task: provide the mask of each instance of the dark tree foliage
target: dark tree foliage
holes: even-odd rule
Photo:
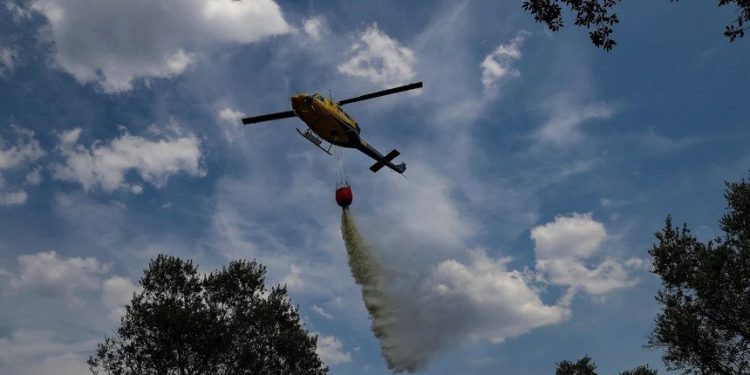
[[[589,356],[584,356],[575,363],[565,360],[557,364],[556,375],[596,375],[595,368],[596,370],[596,365]]]
[[[588,29],[594,28],[594,30],[589,32],[592,43],[597,47],[601,47],[608,51],[612,49],[617,43],[611,38],[612,30],[611,26],[619,22],[616,12],[610,14],[610,11],[616,4],[620,0],[527,0],[522,3],[523,9],[533,15],[536,22],[545,22],[551,31],[558,31],[563,25],[561,3],[567,5],[572,12],[576,14],[575,25],[580,26],[584,26]]]
[[[135,294],[123,317],[116,335],[99,344],[96,353],[88,359],[92,374],[132,375],[275,374],[324,374],[328,371],[315,352],[317,337],[309,334],[303,328],[296,308],[291,306],[285,287],[277,287],[267,290],[265,286],[265,267],[255,262],[234,261],[220,271],[204,276],[199,275],[192,262],[169,256],[161,255],[151,261],[140,282],[143,289]]]
[[[623,371],[618,375],[658,375],[657,371],[648,367],[647,365],[641,365],[632,370]]]
[[[523,9],[534,16],[536,22],[545,23],[551,31],[558,31],[563,25],[562,9],[561,4],[567,6],[575,16],[575,25],[595,30],[589,32],[592,43],[596,46],[608,51],[616,45],[616,41],[612,39],[613,25],[619,22],[618,15],[612,11],[620,0],[525,0],[522,4]],[[735,6],[737,16],[730,24],[725,27],[724,35],[732,42],[737,38],[742,38],[750,26],[750,0],[717,0],[718,7],[727,6]],[[669,0],[675,3],[679,0]]]
[[[742,38],[745,34],[745,30],[749,29],[750,25],[746,26],[746,23],[750,23],[750,0],[718,0],[718,6],[732,5],[736,5],[736,17],[731,24],[725,26],[724,35],[729,38],[730,42],[733,42],[737,37]],[[676,2],[679,0],[670,0]]]
[[[671,217],[667,217],[664,229],[655,235],[658,241],[648,252],[654,257],[653,272],[662,278],[662,286],[655,299],[662,305],[654,328],[649,337],[648,346],[666,349],[662,357],[670,370],[679,370],[686,374],[750,374],[750,184],[743,180],[738,183],[727,183],[725,197],[728,203],[727,212],[720,221],[720,227],[725,236],[705,243],[698,241],[684,223],[682,228],[672,227]]]
[[[588,356],[584,356],[575,363],[566,360],[557,364],[556,375],[597,375],[596,371],[596,366],[592,359]],[[619,375],[658,375],[657,371],[643,365],[631,370],[621,372]]]

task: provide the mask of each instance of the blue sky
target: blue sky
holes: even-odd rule
[[[271,283],[286,283],[308,329],[320,335],[320,352],[334,374],[387,373],[357,286],[350,274],[340,232],[340,210],[332,200],[338,173],[335,160],[308,144],[293,131],[305,125],[293,119],[242,128],[239,117],[289,109],[289,95],[299,91],[329,93],[338,99],[420,80],[425,89],[348,106],[346,110],[362,124],[364,137],[383,153],[397,147],[408,166],[408,180],[387,171],[371,174],[367,156],[343,149],[343,158],[355,196],[352,210],[364,236],[391,279],[389,288],[399,324],[397,351],[421,354],[417,362],[423,374],[551,374],[557,361],[591,355],[605,375],[646,363],[663,371],[658,351],[642,349],[658,308],[653,298],[660,281],[650,274],[647,251],[668,212],[703,240],[719,235],[717,223],[724,209],[723,182],[746,177],[750,164],[749,50],[745,39],[731,44],[720,34],[733,12],[707,4],[656,2],[619,5],[615,49],[608,54],[591,46],[585,31],[570,26],[551,34],[520,9],[520,2],[468,1],[420,2],[278,1],[144,1],[3,0],[0,10],[0,279],[0,371],[4,374],[81,374],[96,344],[111,333],[148,260],[161,252],[192,259],[206,272],[241,257],[267,264]]]

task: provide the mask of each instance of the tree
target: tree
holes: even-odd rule
[[[557,364],[556,375],[596,375],[595,368],[596,370],[596,366],[592,360],[589,356],[584,356],[575,363],[565,360]]]
[[[727,183],[725,194],[728,212],[720,219],[720,227],[725,235],[705,243],[700,242],[683,223],[682,229],[672,226],[671,217],[667,216],[665,226],[661,232],[655,234],[658,241],[648,252],[654,257],[652,272],[661,277],[662,285],[655,298],[661,305],[654,328],[648,340],[648,346],[666,349],[662,358],[670,370],[680,370],[685,374],[750,374],[750,184],[743,179],[740,183]]]
[[[317,338],[304,331],[296,308],[291,305],[285,287],[279,286],[267,290],[265,286],[265,268],[254,261],[234,261],[219,271],[202,277],[190,260],[185,261],[171,256],[160,255],[150,262],[140,282],[142,289],[133,296],[115,336],[99,344],[96,353],[88,359],[92,374],[132,375],[273,374],[323,374],[328,371],[315,352]]]
[[[536,22],[545,23],[551,31],[557,31],[563,27],[562,9],[561,4],[566,5],[570,8],[571,13],[575,13],[575,25],[595,30],[589,32],[592,43],[596,46],[608,51],[616,45],[616,41],[611,36],[613,31],[612,26],[620,22],[617,14],[613,12],[615,5],[621,0],[525,0],[522,4],[523,9],[534,16]],[[736,6],[737,17],[730,24],[725,27],[724,35],[732,42],[737,38],[743,38],[746,30],[750,28],[750,14],[750,0],[716,0],[719,7],[730,5]],[[675,3],[679,0],[669,0]]]
[[[658,374],[656,370],[650,368],[646,365],[641,365],[632,370],[623,371],[618,375],[656,375]]]
[[[575,363],[565,360],[557,364],[556,375],[597,375],[596,371],[596,366],[592,359],[588,356],[584,356]],[[631,370],[621,372],[619,375],[658,375],[656,370],[651,369],[647,366],[642,365]]]

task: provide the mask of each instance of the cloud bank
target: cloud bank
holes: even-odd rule
[[[481,80],[486,93],[497,89],[498,82],[508,77],[520,77],[520,71],[514,66],[516,61],[520,60],[522,56],[521,51],[521,47],[526,39],[531,34],[521,29],[508,43],[501,44],[491,53],[485,57],[480,66],[482,72],[482,76]]]
[[[101,338],[97,332],[97,314],[109,315],[111,321],[118,318],[136,287],[128,278],[110,275],[110,265],[94,257],[64,256],[52,250],[17,256],[14,268],[0,268],[0,284],[5,292],[0,294],[0,299],[8,313],[8,317],[23,316],[25,321],[35,321],[34,327],[16,327],[0,337],[0,362],[3,373],[40,375],[51,374],[73,375],[87,372],[86,359]],[[49,324],[54,325],[62,323],[68,328],[48,329]],[[101,304],[94,303],[91,297],[101,295]],[[54,314],[48,318],[44,310],[51,308]],[[83,332],[75,331],[79,327],[87,327]]]
[[[597,265],[593,266],[588,264],[590,259],[603,249],[602,245],[607,240],[607,234],[603,224],[592,219],[591,213],[583,214],[575,213],[569,216],[557,216],[553,222],[538,226],[531,230],[531,237],[535,244],[536,270],[543,274],[548,282],[555,285],[569,287],[569,295],[580,289],[591,295],[603,295],[616,289],[634,286],[639,280],[631,276],[632,271],[641,268],[643,260],[634,258],[623,261],[617,260],[607,257]]]
[[[416,60],[414,52],[380,30],[377,24],[373,24],[360,34],[357,41],[350,48],[349,59],[337,68],[340,73],[351,76],[364,78],[375,84],[386,86],[404,83],[415,77],[414,67]]]
[[[21,128],[13,125],[11,127],[15,137],[15,142],[8,142],[0,137],[0,206],[15,206],[24,205],[29,195],[23,187],[30,185],[35,185],[41,182],[41,175],[38,168],[33,169],[26,174],[31,165],[39,160],[46,154],[39,143],[35,138],[32,130]],[[7,175],[11,175],[14,183],[7,183]],[[16,176],[21,172],[22,176]]]
[[[535,329],[560,323],[572,316],[571,300],[579,293],[598,298],[617,289],[633,286],[638,280],[631,275],[639,268],[640,259],[619,260],[606,246],[610,238],[603,223],[594,220],[591,214],[569,214],[533,227],[530,231],[535,261],[527,267],[511,266],[513,259],[497,250],[479,248],[474,245],[475,227],[455,198],[456,186],[424,165],[418,171],[410,175],[410,185],[384,183],[374,188],[383,190],[385,195],[400,198],[382,202],[373,217],[364,217],[360,227],[365,241],[370,242],[373,254],[379,261],[387,287],[387,310],[378,325],[386,333],[379,336],[392,370],[408,372],[422,370],[438,352],[468,342],[485,341],[499,343]]]
[[[318,336],[316,350],[316,352],[324,363],[328,366],[334,366],[345,363],[351,362],[351,353],[343,351],[343,345],[339,339],[333,336]]]
[[[134,193],[143,192],[140,185],[126,181],[126,174],[132,170],[144,181],[158,188],[164,186],[170,176],[180,172],[199,177],[206,174],[200,165],[201,153],[199,140],[193,135],[179,136],[158,140],[149,140],[139,136],[124,134],[108,143],[104,144],[96,142],[88,148],[78,143],[81,133],[80,127],[60,134],[58,149],[65,159],[65,163],[53,165],[53,170],[55,179],[77,182],[81,184],[85,190],[99,188],[107,192],[118,190],[129,190]]]
[[[144,0],[104,2],[95,0],[33,0],[30,7],[45,17],[49,24],[48,31],[55,47],[54,58],[55,64],[62,70],[70,74],[82,84],[95,83],[107,93],[116,93],[130,90],[136,80],[143,79],[176,77],[197,63],[200,54],[229,43],[242,44],[256,42],[267,37],[291,32],[292,28],[285,20],[279,6],[272,0],[237,1],[227,0],[167,0],[156,2]]]

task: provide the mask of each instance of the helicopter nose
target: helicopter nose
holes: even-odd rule
[[[307,95],[299,94],[291,97],[291,101],[293,106],[301,105],[305,100],[307,97]]]

